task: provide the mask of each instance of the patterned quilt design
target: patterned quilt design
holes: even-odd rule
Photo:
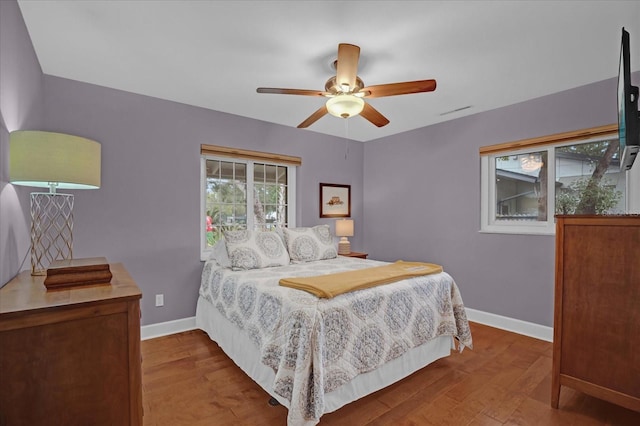
[[[444,272],[344,294],[331,299],[320,299],[304,291],[278,286],[279,279],[284,277],[321,275],[387,264],[377,261],[338,257],[338,258],[279,267],[241,271],[233,271],[219,266],[213,261],[208,261],[203,269],[200,295],[211,303],[227,319],[249,335],[261,355],[262,362],[273,369],[276,375],[273,391],[290,401],[288,425],[317,424],[323,412],[324,395],[338,388],[358,375],[372,370],[435,337],[449,335],[457,338],[460,348],[472,346],[471,335],[460,293],[451,276]]]

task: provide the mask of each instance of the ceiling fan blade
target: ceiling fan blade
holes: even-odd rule
[[[338,55],[336,69],[336,82],[339,88],[342,89],[343,85],[348,85],[350,91],[356,87],[356,80],[360,49],[358,46],[349,44],[339,44],[338,49]]]
[[[360,115],[370,122],[378,127],[382,127],[388,124],[389,120],[385,117],[378,111],[369,104],[365,102],[364,107]]]
[[[257,89],[257,93],[278,94],[298,95],[311,96],[325,96],[326,92],[315,90],[294,89],[276,88],[269,88],[259,87]]]
[[[435,91],[436,87],[436,81],[432,79],[428,80],[423,80],[395,83],[377,85],[365,87],[360,92],[366,92],[365,97],[373,98],[408,94]]]
[[[324,105],[316,111],[305,120],[296,127],[299,128],[306,128],[317,121],[317,120],[321,118],[328,113],[328,112],[325,105]]]

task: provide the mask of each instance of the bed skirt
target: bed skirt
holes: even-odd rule
[[[454,344],[452,336],[441,336],[412,349],[375,370],[359,375],[349,382],[335,390],[325,394],[325,402],[323,414],[335,411],[343,406],[400,380],[431,363],[450,354]],[[289,408],[289,401],[272,392],[275,379],[275,373],[271,368],[261,363],[261,357],[258,350],[247,350],[247,348],[255,348],[255,345],[245,333],[219,313],[210,302],[199,296],[196,311],[196,327],[206,332],[239,367],[271,396],[278,400],[281,404]]]

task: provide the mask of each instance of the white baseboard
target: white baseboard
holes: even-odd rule
[[[502,316],[469,308],[466,308],[466,313],[469,320],[475,322],[542,340],[552,342],[553,340],[553,328],[512,318]],[[190,317],[166,322],[147,325],[141,327],[141,339],[144,340],[168,335],[192,330],[196,328],[195,321],[195,317]]]
[[[149,339],[192,330],[196,328],[195,320],[195,316],[193,317],[175,320],[159,323],[147,325],[141,327],[141,340]]]
[[[552,342],[553,340],[553,328],[533,323],[489,313],[468,308],[466,308],[466,312],[468,320],[493,327],[542,340]]]

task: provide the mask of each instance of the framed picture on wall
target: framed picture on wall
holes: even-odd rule
[[[351,186],[347,185],[320,183],[319,193],[320,214],[320,218],[351,217]]]

